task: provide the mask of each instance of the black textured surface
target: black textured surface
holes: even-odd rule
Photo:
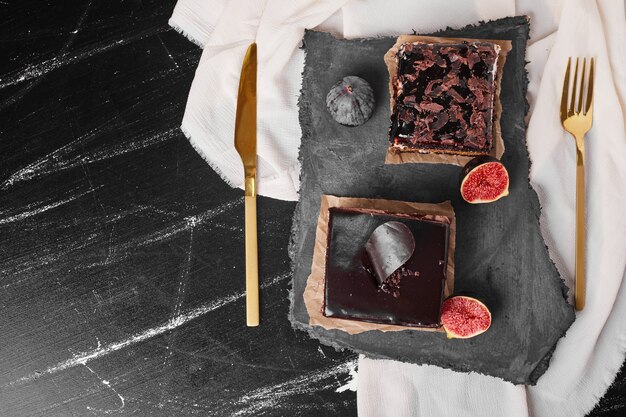
[[[243,212],[243,192],[229,188],[197,154],[178,129],[201,50],[166,24],[176,1],[98,1],[76,2],[0,1],[0,416],[218,416],[356,416],[355,392],[334,392],[350,379],[349,370],[357,355],[336,352],[293,330],[287,318],[290,269],[287,248],[294,204],[262,198],[258,200],[262,324],[257,328],[245,327]]]
[[[293,284],[294,298],[291,312],[294,325],[305,330],[326,344],[348,348],[375,357],[385,357],[409,362],[433,364],[461,371],[473,371],[496,376],[515,383],[534,384],[543,371],[553,347],[574,319],[573,309],[563,298],[564,285],[547,252],[538,224],[539,206],[535,192],[528,185],[529,162],[525,144],[526,84],[525,55],[528,27],[525,17],[504,19],[458,30],[445,31],[447,36],[512,40],[513,47],[504,66],[501,94],[503,111],[501,121],[506,150],[502,160],[511,177],[510,196],[491,204],[471,205],[462,201],[458,190],[460,167],[440,164],[418,164],[384,165],[389,112],[388,77],[383,55],[395,43],[393,38],[345,41],[320,32],[307,32],[304,40],[306,53],[300,113],[303,128],[301,197],[295,216],[294,256],[296,261]],[[389,333],[373,331],[351,336],[341,331],[308,326],[308,316],[302,298],[311,263],[316,222],[322,193],[341,196],[383,198],[433,203],[451,200],[457,219],[455,262],[455,294],[471,295],[484,301],[493,314],[493,323],[489,331],[477,338],[466,340],[449,340],[442,334],[409,331]],[[371,119],[361,127],[348,129],[333,122],[325,110],[323,94],[334,81],[348,74],[360,76],[370,82],[377,96],[378,105]]]

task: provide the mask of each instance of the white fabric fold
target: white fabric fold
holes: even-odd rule
[[[258,103],[257,148],[258,157],[257,190],[259,194],[285,200],[297,200],[299,184],[298,150],[301,136],[297,108],[305,52],[299,48],[305,29],[317,27],[338,11],[346,0],[286,2],[281,0],[232,0],[218,7],[220,17],[192,18],[183,17],[194,3],[190,0],[182,0],[185,7],[177,5],[171,20],[181,32],[188,34],[199,33],[201,37],[193,40],[204,43],[204,50],[189,95],[182,128],[194,147],[224,180],[232,186],[241,187],[243,183],[243,171],[239,157],[233,146],[233,137],[238,83],[243,59],[247,46],[255,40],[258,46]],[[215,27],[210,34],[198,26],[203,24]]]
[[[515,14],[531,15],[531,37],[527,53],[529,78],[528,96],[531,107],[527,144],[532,162],[530,178],[542,204],[541,229],[554,262],[569,286],[573,284],[575,159],[574,141],[563,132],[557,115],[566,56],[595,56],[596,62],[594,125],[587,139],[587,305],[556,349],[549,368],[535,387],[515,386],[498,379],[473,373],[463,374],[435,367],[359,358],[358,405],[360,417],[411,416],[582,416],[592,408],[607,389],[623,361],[626,344],[626,279],[626,222],[622,212],[626,204],[626,59],[624,55],[626,32],[624,6],[620,0],[488,0],[458,1],[398,0],[393,6],[382,0],[323,1],[307,0],[179,0],[169,23],[205,48],[188,99],[182,128],[200,154],[231,186],[243,185],[242,165],[233,147],[233,137],[237,88],[243,56],[249,43],[256,39],[259,51],[258,112],[259,194],[287,200],[297,200],[299,169],[297,154],[301,136],[297,106],[304,56],[299,47],[304,29],[317,27],[347,37],[362,37],[436,30],[446,26],[456,27]]]
[[[204,46],[215,29],[216,24],[230,0],[213,0],[209,1],[203,0],[179,0],[176,5],[169,21],[170,26],[182,33],[193,42],[202,47]]]
[[[428,0],[396,0],[392,3],[378,0],[355,0],[346,4],[344,8],[344,34],[346,38],[386,36],[412,33],[413,30],[423,33],[434,32],[449,27],[459,27],[485,20],[515,15],[515,2],[511,0],[496,1],[492,0],[475,0],[471,1],[443,0],[434,1]]]

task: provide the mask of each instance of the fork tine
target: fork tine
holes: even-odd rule
[[[575,67],[574,77],[572,87],[572,93],[571,102],[569,108],[568,115],[573,115],[575,111],[576,94],[576,90],[578,74],[578,66],[579,58],[576,58]]]
[[[580,86],[578,100],[578,104],[576,112],[579,114],[581,113],[583,106],[584,99],[585,85],[585,78],[586,62],[586,58],[584,58],[583,61],[581,76]]]
[[[594,79],[594,58],[592,57],[590,61],[590,68],[588,85],[586,101],[585,109],[584,114],[586,115],[591,109],[593,97]]]
[[[568,58],[563,86],[561,99],[560,112],[561,120],[567,119],[568,102],[569,82],[571,62],[571,58],[572,57]]]

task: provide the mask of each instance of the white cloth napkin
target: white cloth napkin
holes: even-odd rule
[[[558,120],[558,106],[567,55],[596,56],[596,81],[594,103],[594,125],[586,140],[587,196],[587,305],[557,347],[549,368],[535,387],[515,386],[498,379],[476,374],[462,374],[439,368],[360,358],[358,378],[358,407],[361,417],[402,416],[582,416],[594,406],[610,384],[623,361],[626,348],[626,218],[623,211],[626,206],[626,26],[623,2],[618,0],[489,0],[455,1],[399,0],[393,7],[402,7],[405,13],[394,13],[385,0],[320,1],[308,0],[212,0],[179,0],[169,23],[205,48],[191,89],[182,127],[196,149],[229,184],[240,187],[244,179],[240,162],[232,146],[236,93],[242,58],[248,44],[255,38],[259,46],[259,193],[289,201],[297,198],[299,168],[296,155],[300,139],[297,105],[304,54],[298,48],[304,29],[316,27],[349,37],[431,31],[447,26],[455,27],[514,14],[529,14],[532,20],[530,45],[527,52],[531,111],[527,140],[532,163],[530,177],[542,205],[541,227],[551,255],[567,284],[572,287],[574,258],[575,156],[573,140],[564,133]]]
[[[243,173],[240,159],[233,146],[233,139],[237,93],[242,61],[248,45],[255,39],[258,45],[258,70],[257,83],[258,97],[257,150],[258,156],[257,189],[259,194],[285,200],[297,200],[300,170],[297,158],[301,134],[298,117],[297,107],[304,57],[304,52],[299,49],[304,29],[318,26],[336,12],[346,1],[325,0],[321,1],[248,0],[212,1],[213,11],[201,0],[183,0],[178,2],[169,24],[202,45],[204,49],[191,89],[181,128],[195,148],[223,179],[232,186],[242,187]]]

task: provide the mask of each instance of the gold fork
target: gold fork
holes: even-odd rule
[[[569,57],[565,74],[560,107],[560,117],[564,129],[574,136],[576,145],[576,159],[577,163],[576,176],[576,205],[575,288],[574,297],[576,310],[583,310],[585,303],[585,225],[584,174],[584,137],[592,125],[593,103],[594,59],[590,59],[589,78],[585,84],[586,57],[582,63],[582,73],[579,86],[578,79],[579,57],[576,60],[571,93],[569,85],[571,62]],[[579,90],[578,97],[576,97],[576,90]]]

